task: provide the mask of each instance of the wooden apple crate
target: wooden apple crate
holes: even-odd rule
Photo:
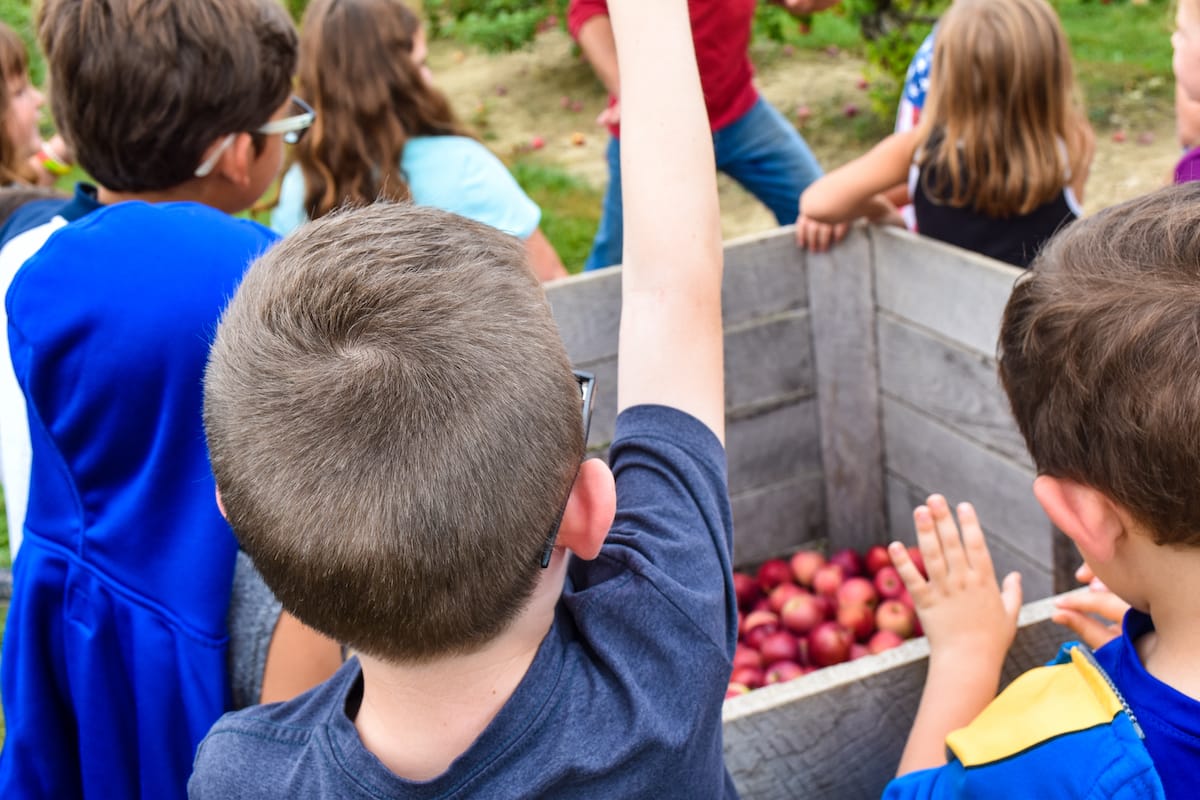
[[[727,449],[735,532],[735,564],[748,567],[806,546],[864,548],[896,538],[912,542],[911,509],[933,491],[974,503],[984,524],[998,572],[1021,571],[1027,601],[1071,588],[1077,559],[1063,536],[1054,531],[1032,495],[1033,468],[996,377],[995,346],[1002,311],[1019,269],[897,230],[857,229],[830,254],[808,255],[796,249],[790,227],[727,245],[723,302],[725,326]],[[745,798],[877,798],[895,768],[923,686],[927,648],[921,639],[885,653],[732,699],[725,706],[726,761]],[[546,290],[573,364],[597,373],[599,385],[589,447],[602,454],[612,437],[616,397],[616,362],[621,270],[611,269],[558,281]],[[1028,606],[1006,677],[1051,659],[1068,632],[1048,621],[1052,600]]]

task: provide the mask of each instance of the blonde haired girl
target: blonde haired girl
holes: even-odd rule
[[[365,205],[381,199],[438,207],[487,224],[524,239],[533,271],[544,280],[566,275],[560,259],[539,229],[540,209],[527,197],[498,158],[466,132],[443,93],[434,87],[426,64],[427,44],[418,16],[398,0],[316,0],[308,6],[302,23],[298,72],[299,95],[316,110],[315,123],[294,150],[295,165],[285,174],[271,227],[283,235],[309,218],[318,218],[343,205]]]
[[[890,136],[869,152],[814,183],[802,196],[797,231],[798,245],[823,251],[836,236],[836,225],[863,217],[876,222],[897,223],[895,209],[881,194],[907,178],[920,233],[1021,266],[1027,266],[1038,250],[1057,230],[1076,219],[1094,148],[1094,138],[1076,94],[1069,48],[1057,15],[1045,0],[956,0],[940,20],[937,30],[929,94],[917,129]]]

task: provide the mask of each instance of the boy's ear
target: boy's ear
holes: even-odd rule
[[[599,553],[614,519],[616,504],[615,485],[613,475],[608,465],[600,459],[586,459],[581,465],[572,489],[559,529],[557,544],[568,549],[578,557],[587,560],[594,559]]]
[[[218,485],[215,489],[215,498],[217,506],[222,516],[228,520],[228,516],[222,500],[220,489]]]
[[[222,175],[229,181],[240,188],[248,187],[252,179],[251,169],[258,155],[254,147],[253,140],[249,133],[237,133],[233,142],[223,153],[214,171]]]
[[[1045,512],[1058,529],[1072,540],[1089,563],[1104,563],[1114,556],[1117,541],[1125,531],[1125,523],[1112,501],[1100,491],[1071,480],[1042,475],[1034,479],[1034,493]]]

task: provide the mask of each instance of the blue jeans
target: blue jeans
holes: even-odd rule
[[[712,134],[717,168],[734,179],[771,210],[780,225],[793,223],[798,215],[799,196],[808,185],[822,175],[822,170],[804,140],[790,123],[762,97],[736,122]],[[622,263],[623,219],[621,192],[619,137],[611,137],[607,151],[610,179],[604,200],[599,227],[584,269],[591,270]]]

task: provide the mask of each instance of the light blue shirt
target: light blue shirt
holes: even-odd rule
[[[424,136],[410,139],[405,146],[401,161],[401,169],[408,183],[414,204],[439,208],[484,223],[525,240],[537,230],[540,221],[541,210],[523,191],[501,161],[482,144],[470,138],[458,136]],[[293,165],[284,176],[281,186],[279,203],[272,211],[271,228],[282,236],[308,220],[304,207],[304,178],[299,165]]]

